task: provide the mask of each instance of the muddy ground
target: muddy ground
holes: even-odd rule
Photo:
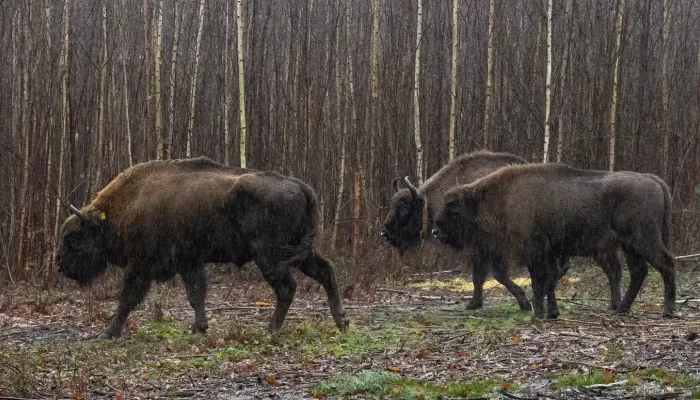
[[[561,282],[557,293],[562,316],[556,321],[531,321],[531,314],[520,312],[513,297],[494,281],[487,281],[485,308],[473,311],[465,309],[464,303],[472,293],[471,277],[457,271],[411,275],[402,283],[378,284],[371,288],[343,285],[344,302],[352,322],[347,333],[338,333],[327,309],[323,290],[309,279],[299,277],[297,295],[281,333],[270,335],[266,329],[274,304],[272,290],[251,271],[210,270],[210,288],[207,305],[210,329],[207,335],[191,335],[187,329],[193,317],[180,280],[154,287],[147,299],[130,318],[124,338],[114,341],[94,340],[116,307],[117,277],[107,278],[85,290],[67,281],[46,290],[24,285],[0,288],[0,399],[59,398],[132,399],[159,398],[207,399],[402,398],[574,399],[643,398],[649,399],[700,398],[700,265],[686,264],[679,269],[679,319],[661,319],[662,286],[659,274],[652,270],[629,316],[617,316],[608,311],[609,293],[606,278],[600,268],[578,262]],[[525,271],[512,271],[519,284],[532,293]]]

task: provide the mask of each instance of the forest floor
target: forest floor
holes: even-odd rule
[[[210,326],[207,335],[191,335],[188,328],[194,317],[180,279],[154,287],[146,300],[130,317],[124,338],[112,342],[94,339],[116,307],[117,280],[82,289],[66,281],[46,292],[30,286],[11,286],[0,289],[0,399],[56,398],[123,399],[166,398],[209,399],[397,398],[434,399],[468,398],[509,399],[700,398],[700,272],[697,264],[681,265],[678,277],[678,309],[681,319],[661,319],[662,285],[658,272],[651,271],[629,316],[616,316],[608,311],[609,294],[607,281],[600,268],[582,263],[572,266],[557,290],[561,314],[557,321],[532,321],[529,313],[520,312],[513,297],[494,281],[487,281],[485,308],[472,311],[463,307],[472,292],[471,277],[458,272],[409,275],[404,282],[345,291],[344,303],[352,323],[346,333],[339,333],[330,316],[322,289],[307,278],[298,278],[297,295],[281,332],[271,336],[266,329],[274,304],[273,290],[252,276],[251,271],[211,272],[207,306]],[[523,270],[511,273],[530,295],[529,280]]]

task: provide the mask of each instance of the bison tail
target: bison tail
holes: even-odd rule
[[[302,182],[298,183],[305,195],[307,203],[304,217],[301,221],[295,239],[298,238],[298,242],[292,246],[286,246],[281,249],[280,262],[284,264],[291,264],[301,262],[315,255],[315,238],[317,230],[317,225],[320,218],[317,197],[312,189]]]
[[[649,175],[658,183],[662,190],[664,194],[664,211],[662,225],[662,240],[666,248],[670,250],[670,229],[671,219],[672,203],[672,199],[669,187],[662,179],[655,175],[651,174]]]

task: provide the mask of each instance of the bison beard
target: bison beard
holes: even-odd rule
[[[441,242],[457,248],[472,245],[484,251],[488,256],[502,261],[511,260],[526,264],[531,277],[533,289],[533,313],[538,318],[544,316],[544,295],[547,295],[547,318],[556,318],[558,313],[554,290],[560,275],[558,261],[573,256],[590,256],[613,264],[617,262],[616,249],[622,249],[626,256],[631,276],[628,291],[615,312],[624,313],[629,310],[648,272],[648,262],[658,269],[664,280],[664,316],[669,317],[673,315],[676,292],[674,257],[669,249],[669,234],[671,199],[668,187],[661,179],[653,175],[627,172],[588,171],[557,164],[531,164],[504,168],[472,183],[454,188],[446,194],[444,207],[435,218],[433,233]]]
[[[56,259],[60,273],[84,285],[99,276],[109,263],[125,269],[123,284],[116,314],[100,337],[109,339],[120,336],[129,314],[145,297],[153,280],[165,281],[179,274],[185,285],[189,301],[196,315],[191,331],[204,333],[208,327],[205,311],[206,283],[203,264],[211,262],[232,262],[240,266],[253,260],[275,292],[276,306],[268,328],[272,331],[280,330],[294,297],[296,285],[290,268],[295,267],[308,276],[322,284],[327,294],[331,313],[339,329],[343,332],[348,325],[332,266],[314,247],[318,208],[315,194],[309,186],[298,180],[271,172],[264,172],[227,167],[203,157],[189,160],[154,161],[137,165],[125,171],[100,191],[92,202],[81,210],[73,207],[72,214],[62,225]]]

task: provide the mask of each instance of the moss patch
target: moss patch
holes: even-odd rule
[[[316,397],[337,396],[347,396],[361,394],[367,399],[390,398],[415,399],[421,398],[428,399],[434,399],[440,396],[455,397],[481,397],[498,385],[499,381],[492,379],[475,380],[468,382],[427,382],[406,377],[397,373],[379,370],[366,370],[354,375],[342,375],[319,383],[311,389],[311,395]]]
[[[610,383],[606,381],[604,373],[600,371],[593,371],[583,374],[571,371],[556,375],[555,382],[551,384],[551,389],[558,390],[569,387],[576,387]]]

